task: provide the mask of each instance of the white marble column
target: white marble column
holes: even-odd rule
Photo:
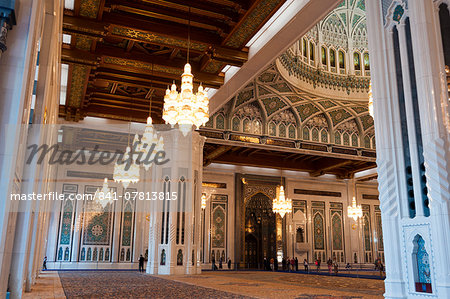
[[[369,47],[371,63],[371,73],[374,101],[374,118],[377,147],[377,165],[379,189],[380,208],[382,212],[382,221],[384,236],[386,269],[385,290],[384,298],[402,298],[406,296],[405,290],[406,286],[405,277],[402,266],[400,237],[399,233],[400,229],[399,219],[405,212],[405,207],[403,203],[406,199],[406,190],[404,178],[404,169],[402,159],[402,145],[400,139],[396,137],[401,135],[398,102],[394,103],[398,98],[395,85],[396,79],[393,56],[392,34],[383,26],[383,16],[381,6],[381,1],[366,1],[366,11]]]
[[[405,112],[408,116],[407,126],[410,156],[413,182],[415,208],[416,216],[424,216],[424,209],[423,205],[419,163],[418,142],[416,137],[417,129],[415,125],[414,118],[412,87],[409,61],[408,60],[407,42],[406,31],[406,26],[404,22],[397,25],[401,60],[401,66],[404,92],[405,106]]]
[[[163,188],[166,176],[170,179],[170,193],[177,192],[177,200],[151,202],[151,208],[149,239],[149,260],[147,266],[147,273],[154,274],[194,274],[200,272],[199,252],[200,248],[200,230],[202,165],[203,161],[202,157],[204,138],[194,131],[190,137],[184,137],[179,130],[172,130],[162,133],[164,140],[164,149],[166,156],[170,161],[165,164],[153,167],[153,192],[169,192]],[[186,181],[186,205],[185,210],[181,207],[180,213],[185,215],[184,242],[177,242],[177,211],[178,201],[183,199],[183,195],[178,193],[178,183],[183,176]],[[183,265],[177,265],[177,254],[180,249],[183,255]],[[165,265],[161,265],[161,255],[163,249],[165,253]],[[182,233],[182,222],[180,221],[179,235]],[[192,250],[194,250],[194,265],[192,265]],[[167,212],[170,208],[169,216],[167,224]],[[164,214],[164,225],[162,219]]]
[[[446,74],[445,75],[443,50],[438,11],[438,3],[445,2],[450,6],[450,1],[440,1],[424,0],[422,1],[409,1],[409,8],[411,19],[411,30],[414,53],[414,62],[416,70],[418,101],[423,144],[423,153],[425,162],[428,196],[430,200],[432,248],[435,258],[434,262],[436,270],[433,291],[441,298],[450,298],[450,257],[448,253],[450,246],[450,132],[450,115],[448,98]]]
[[[16,177],[17,149],[20,143],[24,138],[20,133],[21,129],[20,124],[27,118],[27,114],[24,115],[25,99],[23,90],[27,84],[27,74],[31,71],[33,64],[32,56],[33,51],[27,51],[28,45],[34,41],[34,35],[31,31],[30,24],[32,1],[30,0],[19,1],[21,7],[20,11],[16,12],[17,24],[8,34],[8,49],[2,56],[0,62],[0,68],[3,75],[0,84],[0,119],[2,130],[0,130],[0,147],[3,149],[0,152],[0,175],[1,179],[0,184],[0,296],[5,297],[8,281],[15,228],[16,214],[8,212],[14,209],[15,204],[9,200],[9,196],[10,192],[20,192],[19,176]]]

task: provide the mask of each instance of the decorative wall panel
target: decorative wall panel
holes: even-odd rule
[[[375,207],[374,205],[375,217],[375,222],[376,242],[377,257],[381,258],[384,263],[384,245],[383,238],[382,223],[380,207],[377,205]]]
[[[211,241],[211,256],[215,251],[219,253],[215,254],[217,262],[223,254],[223,260],[224,262],[226,257],[227,231],[227,220],[228,212],[227,207],[228,203],[228,199],[227,195],[213,194],[211,197]]]
[[[332,245],[332,259],[337,261],[341,263],[345,262],[344,260],[345,252],[344,254],[343,220],[343,207],[342,203],[330,203],[330,215],[331,223]]]
[[[109,262],[112,243],[112,231],[115,202],[109,203],[103,208],[97,201],[84,201],[83,212],[82,239],[80,259],[82,261],[105,262]],[[94,194],[96,190],[101,187],[95,186],[85,186],[85,194]],[[101,260],[98,253],[102,249],[105,254]],[[88,252],[85,257],[83,254],[83,249]],[[115,188],[111,188],[115,192],[116,192]]]
[[[136,203],[132,196],[131,196],[129,201],[124,198],[129,198],[128,196],[124,196],[122,201],[121,230],[120,253],[119,262],[131,262],[133,258],[132,255],[132,248],[134,239],[135,211]],[[136,192],[138,189],[133,189],[129,188],[131,189],[126,189],[124,193],[130,192]]]
[[[370,205],[362,205],[363,215],[362,219],[363,239],[363,243],[365,262],[368,263],[372,262],[372,245],[371,226]]]
[[[416,282],[427,284],[431,284],[431,274],[429,260],[429,256],[426,250],[425,246],[425,242],[421,236],[417,235],[415,239],[415,247],[417,251],[416,253],[417,265],[417,275],[418,281]]]
[[[78,190],[78,185],[68,184],[63,184],[63,192],[65,199],[61,204],[60,220],[58,244],[58,249],[56,259],[58,261],[70,261],[70,255],[72,248],[72,239],[74,227],[75,214],[75,210],[77,201],[68,199],[70,194],[76,194]]]
[[[326,260],[325,255],[326,248],[325,237],[326,239],[325,232],[325,202],[317,202],[313,201],[312,204],[313,226],[314,231],[313,232],[314,256],[315,259],[320,259],[324,261]]]

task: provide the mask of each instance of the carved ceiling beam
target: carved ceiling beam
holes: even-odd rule
[[[187,26],[174,24],[166,24],[162,27],[160,22],[137,16],[133,16],[112,12],[111,13],[105,14],[103,18],[103,22],[110,25],[110,33],[113,35],[123,35],[123,33],[118,30],[114,30],[117,28],[123,28],[133,30],[139,34],[135,38],[145,37],[148,39],[154,37],[143,36],[144,33],[148,33],[156,35],[159,38],[174,38],[179,43],[184,42],[187,46],[188,33]],[[222,38],[213,31],[196,28],[191,28],[190,34],[191,42],[191,49],[195,51],[200,51],[204,50],[205,46],[212,44],[215,45],[220,45]]]
[[[114,0],[110,0],[109,3],[110,12],[115,12],[119,11],[138,15],[183,25],[187,28],[189,20],[190,19],[191,28],[195,27],[216,32],[223,37],[230,31],[230,25],[220,19],[203,15],[201,16],[191,12],[191,14],[184,12],[161,6],[153,5],[152,6],[145,4]]]
[[[356,179],[359,182],[364,182],[373,180],[377,179],[378,175],[376,172],[375,174],[373,174],[366,176]]]
[[[364,162],[365,166],[360,166],[357,168],[350,170],[349,173],[353,175],[358,172],[375,168],[377,167],[376,163],[372,162]]]
[[[319,176],[330,172],[341,167],[349,165],[354,163],[354,161],[348,160],[340,162],[332,162],[331,165],[325,167],[321,167],[321,168],[312,172],[310,172],[310,176],[313,177],[317,177]]]
[[[240,155],[226,153],[211,161],[217,163],[224,163],[229,164],[250,166],[261,167],[271,167],[279,169],[280,167],[287,170],[293,170],[309,172],[314,170],[310,166],[304,163],[300,162],[285,161],[281,158],[276,158],[272,155],[260,153],[258,153],[249,157]]]
[[[148,110],[144,111],[145,110],[135,109],[131,110],[131,109],[119,106],[116,107],[108,104],[96,103],[95,102],[86,107],[83,113],[87,116],[99,117],[104,118],[126,121],[126,122],[133,121],[138,122],[145,123],[148,116]],[[156,113],[152,112],[153,123],[158,124],[163,123],[161,117],[160,113]]]
[[[108,24],[106,23],[90,19],[65,15],[63,17],[63,30],[72,30],[91,34],[92,35],[105,35]]]
[[[123,50],[120,52],[113,47],[107,47],[98,45],[95,53],[73,49],[62,49],[62,62],[71,62],[89,65],[98,65],[99,63],[98,59],[101,57],[100,65],[116,65],[122,69],[126,68],[139,69],[143,72],[149,73],[153,70],[153,74],[156,76],[170,79],[170,85],[173,80],[180,80],[181,75],[183,72],[184,63],[174,61],[158,59],[156,60],[150,59],[144,54],[128,53]],[[224,77],[208,73],[200,72],[193,70],[195,83],[203,83],[204,86],[218,88],[224,83]]]
[[[234,24],[233,19],[238,18],[240,12],[241,14],[245,12],[245,10],[241,10],[237,11],[239,7],[235,6],[236,10],[231,10],[227,7],[228,8],[221,7],[218,5],[211,5],[197,1],[191,1],[187,3],[183,0],[142,0],[142,2],[155,5],[158,5],[185,12],[186,14],[190,10],[192,14],[200,15],[208,17],[222,20],[226,22],[230,22],[230,24]],[[221,4],[225,1],[221,1],[216,4]]]
[[[99,100],[108,101],[112,103],[115,103],[122,106],[129,107],[143,108],[145,110],[149,110],[149,103],[150,103],[149,99],[143,98],[139,98],[131,95],[129,96],[120,95],[88,90],[90,101],[95,99]],[[152,103],[152,110],[157,111],[162,111],[162,106],[157,103]]]
[[[231,0],[207,0],[207,2],[213,3],[219,5],[228,7],[233,9],[237,11],[241,14],[245,13],[247,10],[243,8],[243,6],[242,5]]]
[[[92,105],[104,106],[109,107],[125,109],[136,111],[141,111],[146,112],[144,111],[149,111],[148,105],[142,105],[136,104],[132,105],[128,103],[125,103],[121,101],[115,101],[110,99],[106,99],[101,97],[97,97],[93,96],[95,97],[91,97],[91,102],[90,100],[89,106]],[[154,110],[153,107],[152,110]]]
[[[167,84],[171,84],[167,81],[163,83],[159,82],[152,81],[154,82],[145,82],[136,78],[132,79],[118,78],[114,76],[107,74],[97,74],[92,80],[92,81],[94,85],[95,86],[97,82],[103,82],[116,83],[128,86],[135,87],[150,88],[164,92],[167,88]]]
[[[172,28],[152,22],[146,21],[142,24],[137,20],[128,16],[123,17],[117,16],[110,20],[110,14],[101,22],[65,15],[63,20],[64,24],[63,27],[69,33],[69,29],[75,32],[82,32],[89,34],[93,37],[105,36],[106,34],[138,42],[143,42],[151,44],[160,45],[180,50],[180,49],[187,50],[187,34],[184,33],[182,28]],[[208,36],[208,33],[199,33],[200,38],[197,40],[192,32],[190,50],[200,54],[207,54],[211,59],[228,64],[236,66],[240,66],[248,60],[248,53],[247,49],[241,50],[232,49],[220,46],[220,41]]]
[[[233,147],[231,146],[219,146],[211,152],[207,154],[206,155],[204,159],[204,166],[208,166],[214,159],[220,156],[225,153]]]
[[[62,50],[61,57],[61,61],[65,63],[73,63],[86,65],[91,66],[97,66],[99,63],[99,57],[96,55],[89,52],[75,49],[69,49],[63,48]]]

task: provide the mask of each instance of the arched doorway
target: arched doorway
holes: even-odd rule
[[[269,197],[262,193],[257,193],[248,200],[245,205],[245,268],[262,268],[264,258],[270,259],[276,257],[276,217],[272,210],[272,201]]]

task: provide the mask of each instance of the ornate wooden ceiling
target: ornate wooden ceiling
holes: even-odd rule
[[[69,63],[69,71],[66,104],[60,107],[60,116],[68,120],[78,121],[86,116],[91,116],[144,122],[148,115],[151,98],[152,116],[156,124],[162,122],[161,115],[165,90],[175,79],[178,86],[183,67],[187,59],[188,33],[188,20],[190,20],[190,59],[196,84],[202,83],[206,87],[219,88],[223,83],[224,78],[221,71],[225,65],[241,66],[247,59],[248,51],[245,45],[286,0],[150,0],[130,1],[108,0],[75,0],[74,10],[65,10],[63,24],[63,33],[71,36],[71,42],[62,46],[62,63]]]
[[[236,145],[225,145],[206,142],[204,149],[204,166],[214,163],[219,163],[249,166],[275,168],[281,168],[287,170],[302,171],[307,172],[313,177],[317,177],[326,174],[331,174],[340,179],[348,179],[353,178],[355,173],[361,171],[371,169],[377,167],[373,159],[349,159],[342,157],[325,156],[312,153],[284,152],[274,149],[270,149],[255,147],[248,147]]]
[[[355,173],[376,167],[376,158],[375,151],[370,149],[359,149],[330,144],[321,144],[316,142],[287,140],[282,138],[272,137],[258,137],[255,135],[244,134],[236,132],[228,132],[224,133],[220,131],[204,128],[199,130],[200,134],[207,137],[203,152],[204,166],[215,163],[274,168],[307,172],[313,177],[329,174],[335,175],[338,179],[349,179],[354,177]]]

